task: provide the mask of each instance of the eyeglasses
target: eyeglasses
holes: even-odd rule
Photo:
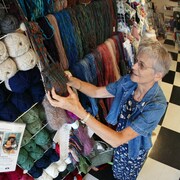
[[[137,63],[140,70],[145,70],[150,68],[151,69],[155,69],[153,67],[149,67],[144,64],[145,63],[139,60],[135,57],[134,60],[134,65]]]

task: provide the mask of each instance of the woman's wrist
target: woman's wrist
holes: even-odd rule
[[[91,114],[90,113],[86,113],[88,114],[82,119],[81,120],[82,123],[85,124],[86,124],[89,119],[90,119]]]

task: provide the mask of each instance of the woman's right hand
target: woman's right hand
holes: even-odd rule
[[[81,80],[78,79],[72,76],[72,75],[69,71],[65,71],[65,73],[69,81],[68,80],[67,85],[72,87],[78,90],[81,88]]]

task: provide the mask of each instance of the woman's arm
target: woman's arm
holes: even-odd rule
[[[76,115],[78,117],[83,120],[84,119],[86,119],[86,124],[101,138],[112,146],[115,147],[117,147],[122,144],[138,136],[138,134],[130,127],[125,128],[123,131],[119,132],[117,132],[114,130],[95,119],[93,116],[89,115],[86,111],[82,106],[76,94],[72,91],[70,87],[66,87],[68,88],[69,96],[67,97],[63,97],[56,94],[54,88],[52,90],[50,96],[50,92],[48,92],[47,97],[51,105],[55,107],[59,107],[66,110],[70,111]]]
[[[104,98],[115,97],[107,91],[105,86],[103,87],[98,87],[89,83],[82,81],[79,79],[71,76],[70,78],[69,76],[69,82],[67,84],[72,87],[73,87],[78,90],[90,97],[97,98]]]

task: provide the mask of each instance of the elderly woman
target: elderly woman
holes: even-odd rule
[[[131,73],[121,78],[117,81],[105,87],[97,87],[86,82],[84,82],[74,77],[69,77],[68,87],[69,95],[68,97],[64,97],[57,95],[53,87],[52,91],[47,93],[48,99],[52,106],[59,107],[72,112],[77,116],[101,138],[112,146],[114,147],[113,174],[116,179],[125,180],[135,180],[137,177],[147,156],[148,152],[152,145],[151,139],[152,131],[155,129],[164,113],[167,105],[165,97],[158,83],[168,71],[171,63],[171,57],[165,48],[157,41],[148,40],[140,44],[134,64]],[[98,121],[84,109],[80,103],[78,98],[69,86],[73,87],[77,89],[88,96],[96,98],[105,98],[114,97],[114,99],[109,113],[106,119],[109,124],[117,125],[116,131]]]

